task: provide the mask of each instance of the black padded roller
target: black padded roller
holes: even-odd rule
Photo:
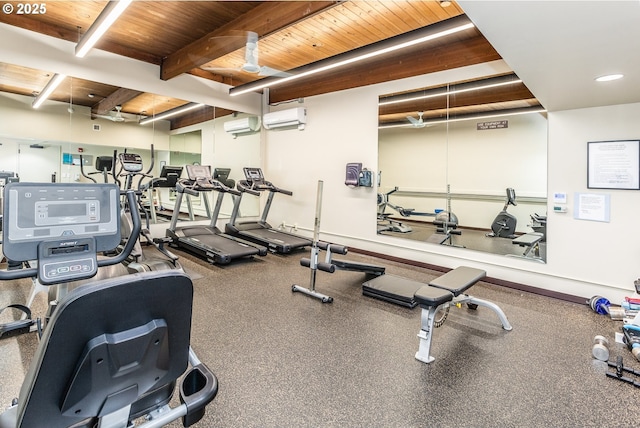
[[[320,249],[325,251],[329,248],[332,253],[335,253],[343,255],[347,254],[348,250],[349,249],[345,246],[334,244],[330,244],[326,242],[320,241],[318,241],[317,245]]]
[[[334,273],[336,268],[334,264],[322,262],[318,262],[316,268],[318,270],[319,270],[330,273]],[[305,267],[310,268],[311,264],[311,260],[308,258],[302,258],[300,261],[301,266]]]

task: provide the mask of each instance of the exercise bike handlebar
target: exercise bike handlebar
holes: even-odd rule
[[[136,196],[134,191],[130,190],[125,193],[132,212],[132,217],[133,225],[130,237],[134,237],[139,235],[141,230],[141,221],[136,202]],[[98,260],[97,264],[99,267],[113,265],[123,262],[129,255],[133,249],[136,239],[128,239],[124,249],[116,256]],[[10,280],[23,278],[36,277],[38,274],[38,268],[26,268],[28,269],[4,270],[0,270],[0,280]]]
[[[142,222],[138,207],[135,191],[131,190],[125,192],[132,219],[132,231],[123,250],[115,257],[98,260],[98,267],[114,265],[125,261],[133,249],[140,234],[142,227]]]

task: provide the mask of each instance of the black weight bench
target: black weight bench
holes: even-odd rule
[[[430,355],[430,349],[433,329],[441,325],[446,318],[450,306],[466,304],[470,309],[474,309],[478,306],[483,306],[492,309],[498,316],[505,330],[510,331],[512,328],[503,311],[494,303],[464,294],[468,289],[486,276],[486,272],[479,269],[461,266],[433,280],[428,285],[424,285],[414,293],[414,300],[422,308],[421,321],[421,329],[418,335],[420,339],[419,350],[415,355],[416,359],[425,363],[431,363],[436,359]],[[446,311],[436,325],[436,314],[442,310]]]
[[[414,298],[414,294],[425,284],[412,280],[394,275],[386,274],[367,281],[363,283],[363,295],[375,298],[410,308],[414,308],[417,304]]]

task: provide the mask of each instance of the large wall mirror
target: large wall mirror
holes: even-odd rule
[[[5,175],[28,182],[86,182],[92,180],[114,182],[113,177],[96,170],[96,161],[102,157],[112,157],[115,151],[141,154],[145,171],[153,164],[150,173],[153,177],[160,177],[163,167],[183,167],[188,164],[200,164],[227,170],[231,182],[244,178],[243,166],[260,166],[260,132],[252,132],[237,136],[224,131],[224,123],[247,115],[212,106],[199,105],[187,114],[144,124],[140,121],[195,103],[124,88],[118,88],[68,76],[46,102],[37,109],[32,108],[34,95],[12,90],[11,77],[33,76],[34,87],[43,88],[54,73],[0,63],[4,75],[0,82],[0,113],[3,117],[0,133],[0,180]],[[173,199],[169,188],[159,188],[152,192],[144,193],[145,205],[149,208],[174,210]],[[239,215],[252,216],[259,214],[259,201],[252,198],[244,198]],[[186,218],[206,219],[207,211],[199,198],[193,204],[194,215]],[[227,197],[220,218],[231,213],[233,201]],[[186,212],[189,207],[185,204],[179,209]],[[100,110],[101,101],[109,105]],[[155,221],[165,221],[161,215]],[[186,174],[183,169],[181,177],[185,178]]]
[[[379,183],[377,225],[379,234],[428,242],[438,245],[449,245],[541,262],[546,259],[547,169],[547,121],[545,111],[516,75],[507,74],[383,95],[379,97]]]

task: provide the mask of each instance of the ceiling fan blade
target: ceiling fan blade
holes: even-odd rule
[[[426,126],[426,125],[423,121],[421,116],[420,115],[420,119],[415,119],[415,118],[411,116],[407,116],[407,118],[411,123],[413,127],[418,128],[422,128]]]
[[[420,124],[420,121],[411,116],[406,116],[407,119],[415,126]]]
[[[241,71],[241,68],[235,68],[215,67],[201,67],[201,69],[207,71],[215,73],[218,72],[225,71],[223,72],[237,71]]]

